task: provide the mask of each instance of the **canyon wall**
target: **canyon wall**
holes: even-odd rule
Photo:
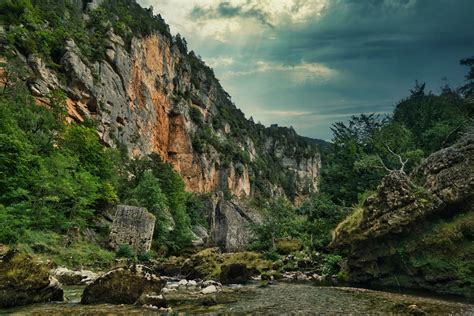
[[[236,196],[248,196],[263,190],[269,195],[291,195],[294,199],[318,190],[320,158],[316,145],[304,141],[290,128],[273,127],[269,128],[246,119],[242,112],[237,109],[210,69],[192,52],[183,51],[176,41],[158,32],[146,37],[133,38],[130,45],[126,45],[123,39],[110,30],[106,33],[106,49],[104,58],[91,64],[83,55],[73,39],[66,42],[66,52],[61,60],[61,69],[59,73],[47,68],[39,57],[29,56],[26,61],[34,74],[29,84],[31,92],[41,101],[45,101],[52,91],[58,89],[66,91],[69,120],[79,122],[92,118],[97,124],[97,129],[103,144],[113,147],[125,144],[130,156],[137,157],[155,153],[159,154],[163,160],[171,163],[182,176],[189,191],[198,192],[227,191]]]

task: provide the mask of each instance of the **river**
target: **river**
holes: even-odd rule
[[[197,305],[189,301],[180,303],[176,301],[171,302],[174,313],[184,314],[193,313],[228,314],[297,314],[301,315],[312,314],[389,314],[414,314],[423,312],[444,315],[450,314],[463,315],[474,315],[474,305],[466,302],[460,302],[432,297],[407,294],[394,293],[344,287],[323,287],[305,283],[280,283],[260,288],[258,284],[245,285],[237,291],[226,297],[225,302],[217,300],[207,306],[203,306],[202,301]],[[0,314],[25,315],[135,315],[141,314],[148,315],[157,315],[166,313],[128,305],[110,305],[106,304],[89,306],[78,304],[84,287],[65,287],[65,295],[69,300],[63,303],[37,304],[0,311]]]

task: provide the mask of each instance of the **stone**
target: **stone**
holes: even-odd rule
[[[246,249],[249,243],[254,237],[254,232],[250,229],[251,224],[260,222],[262,219],[258,214],[238,205],[236,202],[225,200],[222,192],[221,192],[214,195],[210,203],[210,209],[212,213],[210,215],[210,220],[209,243],[213,246],[219,247],[228,252],[240,251]]]
[[[180,280],[178,283],[179,286],[185,286],[183,287],[187,286],[188,282],[187,280],[183,279],[184,280]]]
[[[196,281],[192,280],[189,280],[191,281],[188,281],[187,286],[189,288],[195,288],[199,285],[198,284]]]
[[[60,284],[55,278],[50,275],[48,267],[44,264],[38,262],[32,257],[14,250],[9,250],[0,255],[0,308],[5,308],[30,304],[64,300],[64,294]]]
[[[218,291],[216,286],[214,285],[210,285],[201,290],[201,293],[204,294],[212,294],[217,292]]]
[[[211,285],[213,285],[217,287],[222,287],[221,283],[218,282],[213,280],[207,280],[202,283],[202,287],[207,287]]]
[[[417,316],[427,315],[427,313],[422,309],[418,306],[414,304],[407,306],[407,310],[410,315],[419,315]]]
[[[146,294],[142,294],[139,298],[135,304],[137,305],[148,306],[152,306],[158,308],[164,308],[168,307],[168,304],[165,298],[161,294],[159,295],[155,293],[148,293]]]
[[[102,303],[119,304],[134,304],[142,295],[155,293],[159,294],[167,282],[157,275],[153,274],[150,269],[142,265],[133,265],[129,267],[123,267],[114,269],[97,278],[94,282],[87,286],[84,291],[81,302],[83,304],[98,304]]]
[[[150,250],[153,236],[156,219],[154,215],[148,212],[146,208],[122,205],[117,205],[116,210],[109,237],[109,244],[112,248],[117,249],[122,245],[126,244],[131,246],[135,253],[145,252]]]
[[[207,231],[203,226],[199,225],[194,225],[192,228],[192,230],[194,234],[195,237],[193,241],[193,245],[197,247],[200,246],[204,246],[208,243],[209,235]]]
[[[221,266],[220,281],[224,284],[232,284],[243,283],[248,282],[252,275],[251,271],[248,268],[245,264],[239,263],[232,263],[230,264],[225,264]]]
[[[60,267],[53,270],[52,273],[59,282],[64,285],[87,285],[93,282],[99,275],[89,270],[84,270],[76,271],[70,270],[64,267]]]

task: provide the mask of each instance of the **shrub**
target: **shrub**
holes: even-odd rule
[[[129,259],[133,257],[133,251],[131,246],[127,244],[123,244],[121,245],[120,245],[116,252],[116,257],[121,258],[129,258]]]

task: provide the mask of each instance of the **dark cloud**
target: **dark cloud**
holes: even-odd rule
[[[353,113],[390,112],[398,101],[407,96],[416,79],[427,82],[427,88],[436,92],[445,82],[442,78],[447,76],[449,85],[456,87],[462,84],[466,70],[458,64],[460,59],[474,55],[474,0],[329,0],[319,16],[315,15],[302,23],[291,23],[286,16],[280,21],[270,16],[256,0],[249,0],[243,5],[236,5],[228,1],[209,7],[195,6],[187,15],[196,23],[214,22],[219,19],[235,19],[245,24],[245,19],[254,19],[264,26],[261,31],[254,34],[232,34],[233,38],[240,36],[239,40],[224,43],[207,37],[197,41],[195,34],[185,34],[192,48],[205,58],[231,57],[234,61],[231,65],[216,66],[215,72],[238,106],[249,116],[268,124],[274,122],[284,125],[293,125],[297,131],[308,136],[331,139],[330,124],[336,121],[348,119]],[[245,75],[245,71],[255,66],[257,60],[280,65],[297,65],[303,62],[323,64],[339,74],[327,80],[317,79],[296,83],[291,81],[291,77],[281,72],[275,73],[268,72]],[[290,9],[289,14],[298,12],[313,0],[297,0]],[[225,76],[230,70],[243,76]],[[295,114],[287,116],[285,110]]]
[[[242,6],[237,5],[233,6],[230,2],[223,2],[219,3],[216,7],[206,8],[199,6],[194,7],[190,14],[191,17],[197,19],[203,19],[210,20],[214,19],[231,18],[239,17],[244,18],[252,18],[256,20],[262,24],[273,28],[273,25],[269,22],[269,18],[267,14],[262,10],[257,8],[256,5],[251,5],[249,0],[246,6]]]

